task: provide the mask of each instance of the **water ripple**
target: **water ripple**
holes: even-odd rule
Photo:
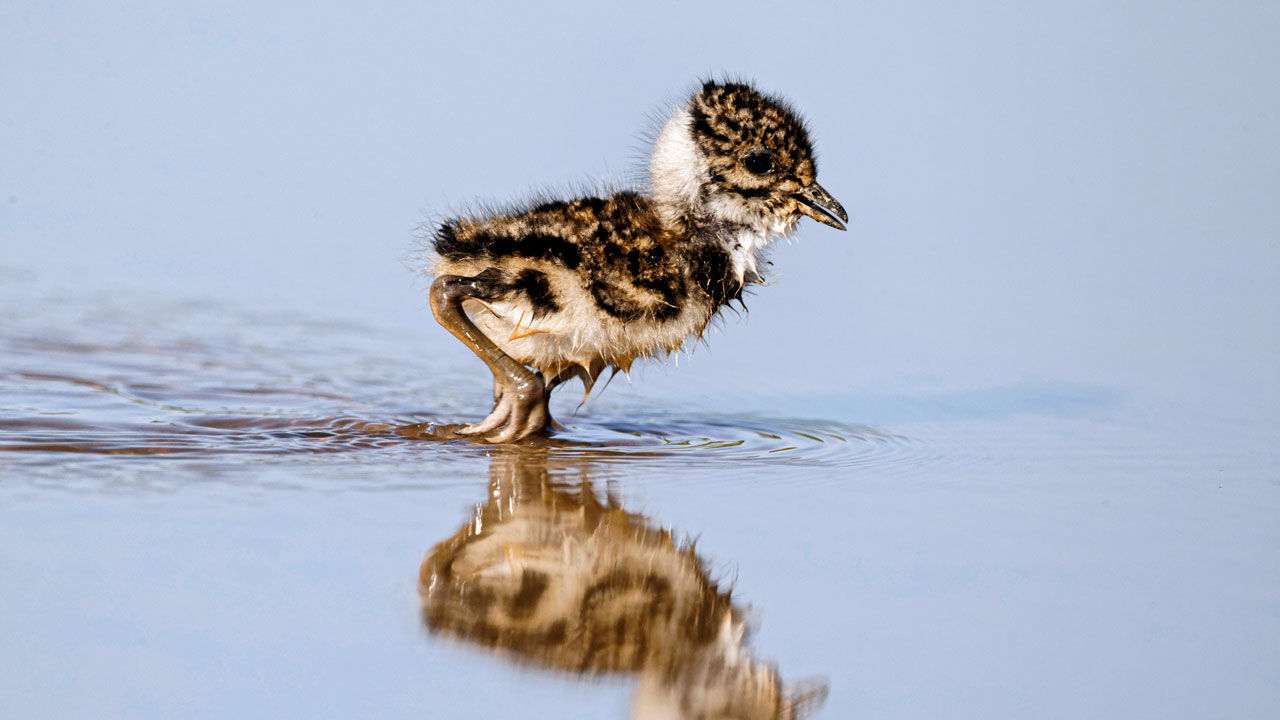
[[[374,420],[348,415],[320,417],[244,414],[199,414],[179,410],[178,417],[156,418],[143,422],[98,422],[70,415],[0,416],[0,451],[113,455],[172,455],[176,456],[251,455],[285,456],[359,452],[465,454],[488,451],[492,446],[458,437],[447,424],[411,417]],[[530,439],[526,444],[604,463],[640,462],[649,459],[672,459],[684,465],[744,463],[841,467],[916,464],[940,460],[941,451],[924,442],[871,427],[842,424],[829,421],[758,417],[709,417],[673,421],[658,417],[625,420],[582,418],[548,437]]]
[[[219,307],[111,308],[108,303],[45,302],[53,321],[20,324],[0,335],[0,451],[5,469],[57,470],[94,463],[94,471],[136,468],[126,457],[193,459],[211,465],[356,460],[372,472],[386,463],[468,461],[492,451],[492,446],[458,437],[445,422],[475,415],[481,379],[465,368],[435,367],[394,338],[379,338],[366,331],[293,317],[243,317]],[[885,472],[968,459],[973,453],[875,427],[768,414],[730,414],[651,405],[637,398],[622,398],[567,418],[565,430],[529,442],[565,457],[611,466],[674,462],[683,467],[716,467],[720,478],[733,477],[733,468],[793,466],[873,468]],[[431,402],[429,411],[406,405],[410,397]],[[719,407],[712,399],[700,407]]]

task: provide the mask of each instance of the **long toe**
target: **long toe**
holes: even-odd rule
[[[485,437],[487,441],[494,443],[507,443],[525,439],[544,431],[548,426],[549,419],[545,406],[539,403],[531,406],[517,407],[513,411],[507,424],[500,430]]]
[[[533,408],[526,414],[522,423],[519,437],[526,437],[543,432],[554,425],[550,417],[545,404],[540,404]]]
[[[520,440],[541,432],[549,425],[550,419],[544,389],[541,382],[512,384],[504,387],[499,405],[508,408],[504,426],[485,436],[486,440],[493,443],[505,443]]]
[[[509,423],[513,413],[514,403],[509,398],[499,397],[493,409],[489,415],[478,423],[466,425],[458,429],[457,434],[462,435],[486,435]]]

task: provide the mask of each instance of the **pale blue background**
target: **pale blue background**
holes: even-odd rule
[[[806,223],[795,244],[775,250],[777,278],[678,367],[650,366],[606,392],[602,407],[708,407],[817,416],[902,430],[937,456],[864,471],[702,471],[615,467],[603,473],[657,521],[691,535],[764,616],[758,647],[789,676],[828,674],[834,690],[822,717],[1275,717],[1280,707],[1280,524],[1276,524],[1280,398],[1280,5],[1269,2],[854,3],[590,4],[537,9],[526,3],[275,4],[9,3],[0,4],[0,281],[135,307],[197,302],[376,328],[366,354],[475,372],[474,412],[487,402],[483,368],[429,318],[422,282],[404,267],[417,225],[478,199],[506,201],[536,190],[627,183],[641,163],[644,133],[703,76],[742,76],[790,99],[808,118],[820,149],[820,180],[852,214],[847,234]],[[9,467],[0,530],[0,716],[449,716],[623,716],[627,692],[558,683],[427,641],[415,617],[414,572],[426,548],[455,529],[484,494],[485,462],[426,467],[457,482],[365,493],[349,466],[245,466],[233,456],[224,476],[174,465],[115,465],[112,485],[23,485]],[[324,356],[309,325],[292,353],[304,363],[358,364],[358,350]],[[4,324],[43,323],[42,307],[0,306]]]
[[[700,357],[670,383],[729,383],[783,371],[806,387],[842,371],[855,386],[917,380],[975,384],[1021,376],[1147,384],[1215,394],[1222,379],[1250,378],[1263,405],[1280,402],[1275,359],[1280,349],[1280,174],[1279,7],[1272,3],[1056,3],[644,4],[588,4],[545,9],[523,3],[334,5],[329,3],[188,5],[7,3],[0,10],[0,239],[4,261],[68,284],[104,284],[304,306],[325,313],[380,317],[405,329],[406,341],[443,337],[426,316],[420,285],[400,266],[416,224],[477,198],[506,201],[538,188],[627,178],[652,117],[707,75],[732,74],[787,96],[809,117],[821,152],[821,179],[853,213],[847,235],[812,226],[774,255],[781,282],[760,292],[747,325],[712,337],[715,363]]]

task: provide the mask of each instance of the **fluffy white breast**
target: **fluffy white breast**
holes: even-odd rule
[[[761,275],[758,270],[761,252],[777,238],[784,235],[789,226],[785,221],[779,220],[767,226],[744,226],[738,229],[728,241],[728,249],[735,274],[740,282],[748,275]]]

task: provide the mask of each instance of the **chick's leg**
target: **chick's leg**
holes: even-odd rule
[[[430,304],[436,320],[475,353],[489,367],[495,378],[495,404],[490,414],[481,422],[461,427],[458,434],[482,436],[488,442],[503,443],[524,438],[544,430],[551,423],[547,403],[547,390],[541,376],[529,370],[505,353],[491,340],[480,331],[463,310],[462,304],[465,299],[495,300],[498,294],[485,278],[445,275],[437,278],[431,286]]]

